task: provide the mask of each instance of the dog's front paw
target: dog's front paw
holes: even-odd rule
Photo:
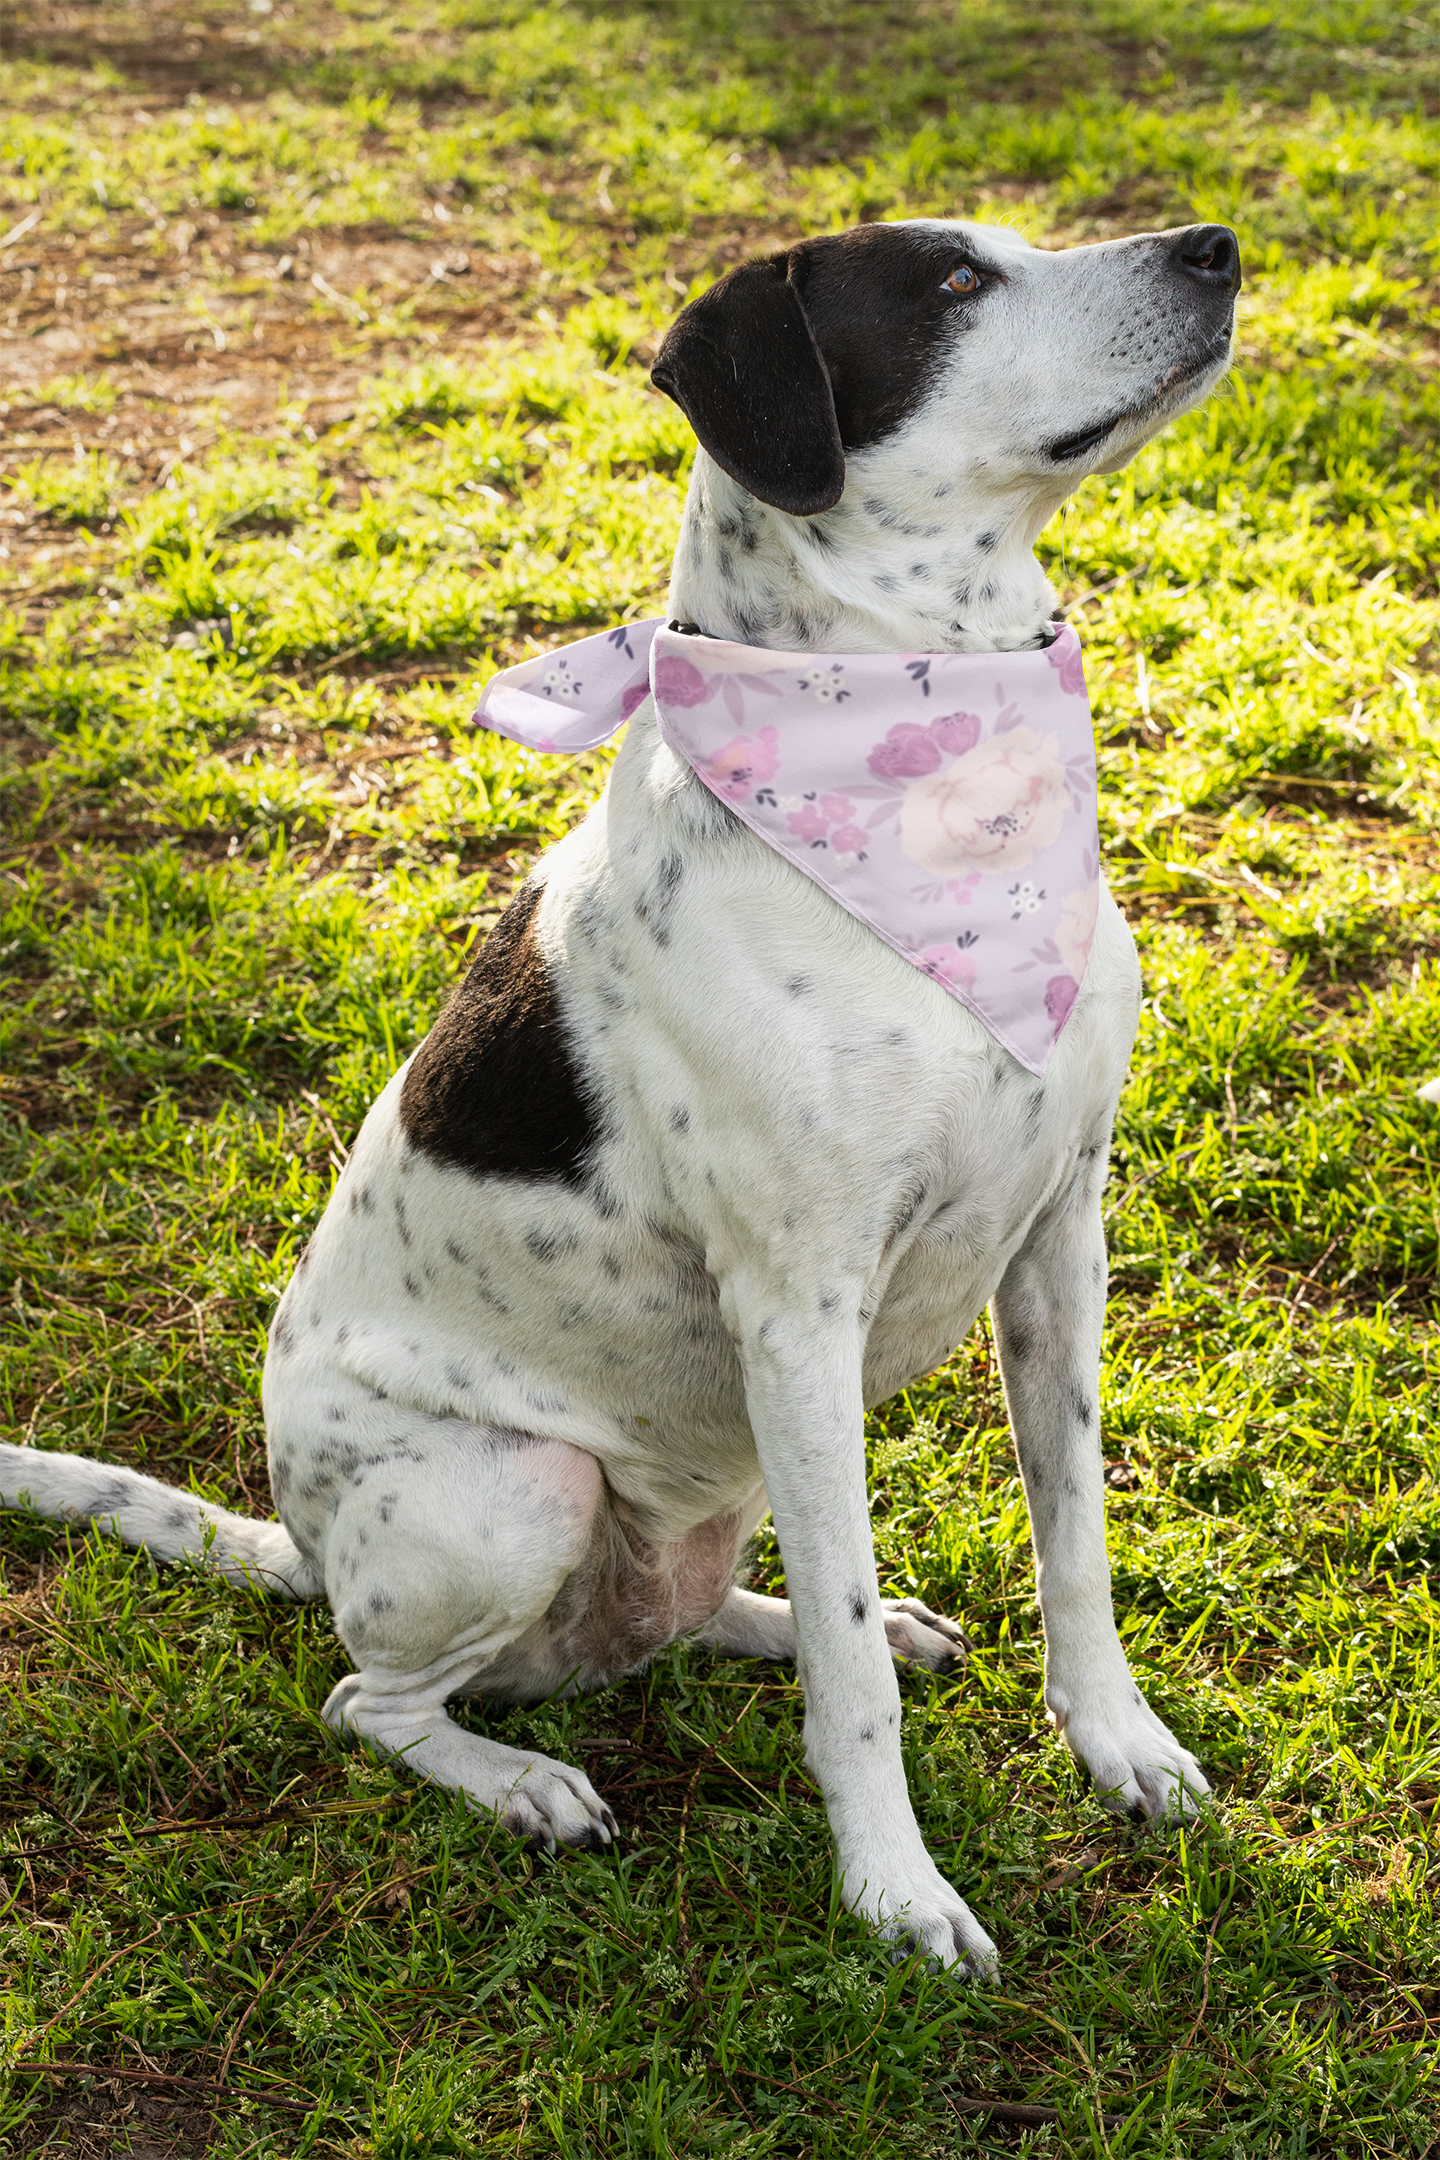
[[[890,1865],[880,1883],[853,1868],[846,1868],[844,1895],[847,1906],[893,1945],[897,1961],[918,1953],[964,1977],[993,1979],[999,1971],[996,1945],[955,1890],[927,1859],[911,1881],[905,1881],[905,1871]]]
[[[1089,1773],[1098,1796],[1109,1810],[1136,1820],[1193,1819],[1211,1788],[1199,1765],[1150,1708],[1128,1674],[1122,1683],[1097,1700],[1079,1699],[1055,1683],[1046,1683],[1045,1700],[1052,1722]]]
[[[881,1602],[888,1645],[893,1655],[900,1659],[924,1665],[937,1672],[948,1673],[963,1668],[970,1645],[962,1629],[954,1622],[932,1611],[915,1598]]]

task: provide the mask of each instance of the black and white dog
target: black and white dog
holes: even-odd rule
[[[904,1784],[894,1656],[946,1670],[959,1657],[959,1629],[912,1600],[880,1600],[867,1509],[863,1412],[945,1358],[989,1300],[1036,1548],[1049,1716],[1114,1805],[1142,1817],[1189,1810],[1207,1782],[1134,1685],[1114,1623],[1104,1533],[1096,1377],[1107,1282],[1100,1191],[1140,996],[1135,951],[1119,912],[1104,898],[1086,982],[1042,1082],[1032,1078],[969,1013],[746,829],[660,741],[649,701],[637,711],[601,802],[531,875],[428,1036],[378,1099],[275,1317],[263,1387],[278,1526],[227,1515],[142,1475],[40,1450],[0,1449],[0,1495],[100,1526],[167,1559],[194,1553],[297,1598],[328,1597],[356,1670],[333,1690],[325,1715],[538,1841],[605,1845],[616,1825],[578,1770],[471,1734],[446,1714],[457,1695],[524,1702],[613,1680],[684,1634],[729,1654],[797,1659],[805,1687],[807,1759],[825,1795],[848,1905],[892,1937],[977,1971],[994,1964],[991,1940],[925,1852]],[[957,652],[1040,648],[1054,637],[1053,591],[1031,553],[1038,532],[1084,475],[1121,466],[1167,420],[1203,399],[1228,364],[1240,258],[1233,233],[1213,225],[1046,253],[995,227],[915,220],[826,236],[733,271],[678,316],[653,371],[700,437],[670,594],[671,614],[715,636],[790,650]],[[789,1601],[735,1588],[736,1559],[767,1508],[780,1535]]]

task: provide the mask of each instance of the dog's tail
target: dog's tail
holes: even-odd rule
[[[248,1582],[286,1599],[311,1600],[324,1596],[324,1584],[280,1524],[255,1520],[218,1508],[175,1486],[126,1468],[43,1449],[0,1444],[0,1506],[31,1505],[38,1514],[57,1521],[89,1523],[162,1561],[190,1559],[235,1582]]]

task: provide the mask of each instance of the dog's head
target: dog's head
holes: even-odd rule
[[[812,240],[733,270],[680,313],[661,346],[652,380],[681,406],[708,456],[753,497],[795,517],[810,518],[839,503],[849,476],[870,484],[882,451],[935,494],[966,475],[985,472],[993,489],[1030,485],[1046,517],[1089,471],[1118,469],[1163,424],[1204,397],[1228,365],[1241,262],[1236,236],[1223,225],[1203,225],[1056,252],[1036,250],[1006,228],[919,220],[866,226]]]

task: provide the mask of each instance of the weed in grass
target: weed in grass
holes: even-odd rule
[[[152,2133],[197,2154],[930,2155],[1027,2149],[1165,2157],[1415,2155],[1434,2139],[1440,1680],[1435,1665],[1437,1112],[1413,1091],[1440,1068],[1435,291],[1437,137],[1427,21],[1368,5],[928,7],[892,24],[856,7],[469,8],[92,11],[84,27],[32,0],[6,17],[5,246],[2,761],[6,1437],[119,1457],[254,1510],[267,1507],[256,1388],[267,1316],[375,1091],[423,1030],[519,873],[594,798],[607,760],[547,761],[467,729],[477,684],[527,648],[658,604],[688,471],[689,434],[643,374],[657,331],[684,296],[751,247],[859,217],[967,209],[1066,240],[1203,217],[1237,223],[1247,259],[1239,364],[1228,391],[1069,507],[1043,544],[1086,640],[1100,736],[1107,871],[1141,940],[1148,992],[1111,1182],[1113,1289],[1103,1399],[1112,1556],[1129,1652],[1154,1702],[1216,1776],[1218,1812],[1193,1834],[1142,1838],[1107,1821],[1039,1720],[1040,1646],[1024,1512],[986,1332],[871,1421],[872,1508],[886,1585],[962,1612],[976,1652],[958,1683],[904,1678],[906,1765],[929,1844],[1001,1941],[1006,1978],[989,1993],[897,1966],[838,1908],[791,1675],[670,1651],[647,1676],[584,1702],[470,1718],[586,1767],[627,1827],[618,1855],[534,1861],[451,1801],[338,1744],[317,1718],[342,1656],[324,1611],[296,1612],[17,1517],[4,1525],[0,2150],[106,2151]],[[1059,2112],[1049,2130],[966,2111],[973,2096]],[[774,1585],[779,1554],[760,1537],[751,1580]]]

